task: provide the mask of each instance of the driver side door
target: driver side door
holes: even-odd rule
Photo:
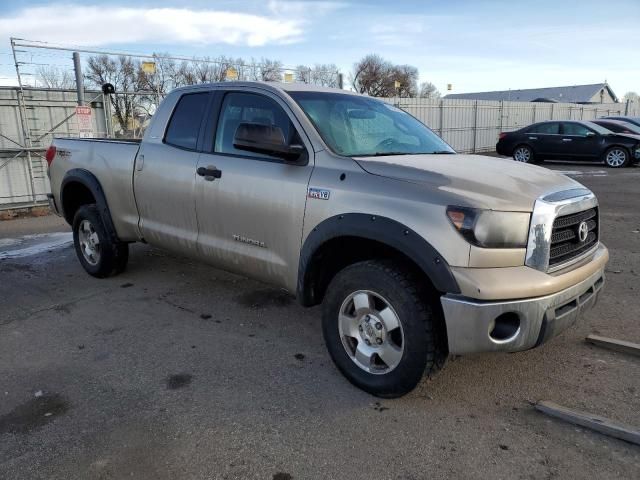
[[[196,211],[199,227],[197,246],[199,253],[221,268],[262,280],[286,288],[295,289],[308,185],[314,163],[313,150],[302,129],[285,102],[274,95],[257,89],[218,90],[205,136],[210,139],[199,159],[198,168],[201,172],[217,170],[219,176],[196,176]],[[289,143],[303,143],[307,162],[291,163],[276,156],[242,150],[234,148],[234,135],[240,123],[255,123],[280,127]]]

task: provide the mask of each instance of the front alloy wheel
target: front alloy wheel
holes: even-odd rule
[[[625,167],[628,163],[628,154],[626,150],[620,147],[613,147],[606,152],[605,158],[605,162],[609,167],[616,168]]]
[[[350,382],[371,394],[388,398],[401,396],[412,390],[420,381],[424,374],[434,374],[442,365],[446,357],[446,344],[441,327],[441,313],[438,302],[429,298],[427,287],[409,270],[391,260],[369,260],[353,264],[338,272],[330,282],[323,300],[322,327],[327,348],[335,364]]]
[[[351,359],[358,367],[371,374],[385,374],[396,368],[401,361],[404,350],[404,346],[402,326],[397,314],[387,300],[374,292],[363,290],[359,290],[347,296],[340,309],[339,326],[340,337],[344,348]]]

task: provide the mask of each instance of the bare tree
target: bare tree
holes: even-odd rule
[[[139,84],[139,63],[126,56],[121,56],[115,59],[105,55],[89,56],[85,76],[89,83],[99,88],[107,82],[115,86],[116,94],[110,96],[111,104],[113,108],[115,117],[122,132],[126,135],[131,133],[133,129],[132,120],[135,113],[136,101],[133,95],[118,95],[117,92],[131,92],[136,90]]]
[[[334,64],[316,64],[312,67],[304,65],[298,65],[295,70],[295,80],[298,82],[307,83],[327,87],[337,88],[339,85],[338,77],[339,71],[338,67]]]
[[[316,64],[311,71],[311,83],[324,87],[337,88],[339,87],[339,82],[338,78],[339,70],[335,64]]]
[[[353,71],[351,75],[351,82],[354,89],[360,93],[364,93],[372,96],[383,97],[399,96],[406,97],[415,97],[418,92],[417,84],[418,74],[417,68],[409,65],[395,65],[376,54],[372,54],[366,56],[354,65]]]
[[[626,102],[628,101],[636,104],[640,102],[640,96],[637,92],[630,91],[625,94],[622,101]]]
[[[303,65],[298,65],[295,70],[294,76],[296,82],[305,83],[311,83],[312,71],[310,67]]]
[[[419,95],[422,98],[437,99],[441,98],[441,94],[433,83],[426,81],[420,84]]]
[[[264,81],[282,81],[282,73],[283,65],[281,61],[268,59],[263,58],[260,63],[259,68],[259,73],[260,77],[259,80]]]
[[[418,86],[417,82],[419,75],[418,69],[416,67],[409,65],[394,65],[390,72],[390,81],[393,81],[395,94],[400,97],[408,97],[412,98],[418,96]]]
[[[354,65],[351,77],[351,82],[353,87],[357,92],[374,96],[388,96],[388,73],[392,65],[377,54],[370,54],[363,58]]]
[[[75,80],[74,76],[70,70],[60,67],[52,65],[41,65],[36,67],[36,78],[37,82],[46,88],[63,89],[70,89],[75,88]]]
[[[134,86],[135,90],[144,91],[148,91],[158,95],[165,95],[174,88],[179,85],[179,68],[174,60],[167,58],[169,54],[159,54],[153,53],[153,59],[154,67],[152,72],[147,72],[143,69],[141,64],[138,64],[137,75],[137,84]]]

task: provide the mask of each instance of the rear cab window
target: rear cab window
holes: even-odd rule
[[[164,140],[165,143],[176,147],[191,150],[196,150],[202,121],[210,96],[209,92],[203,92],[201,93],[192,93],[183,95],[178,102],[169,121]]]

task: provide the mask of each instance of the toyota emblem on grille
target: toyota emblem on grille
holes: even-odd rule
[[[578,231],[578,237],[580,241],[581,242],[585,242],[588,236],[589,231],[589,227],[585,221],[584,221],[579,224]]]

